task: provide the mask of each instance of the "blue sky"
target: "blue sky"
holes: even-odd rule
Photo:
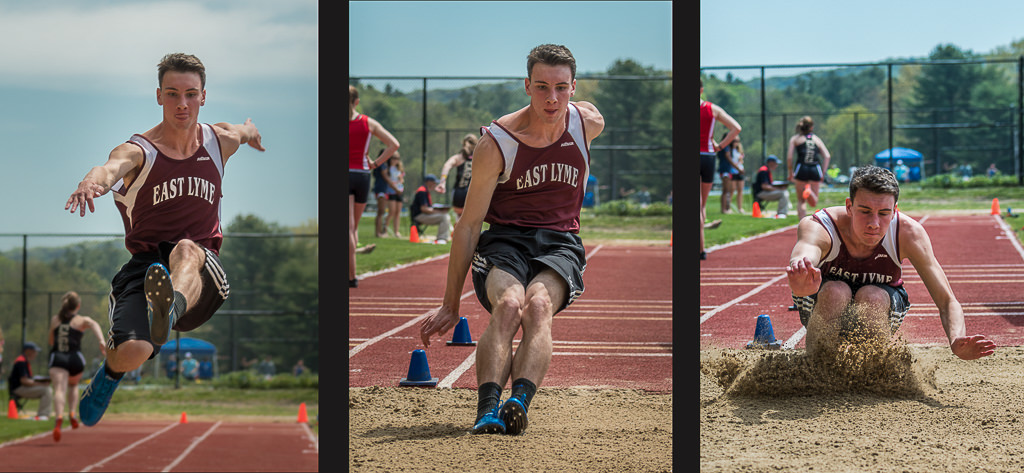
[[[225,226],[238,214],[252,214],[283,225],[298,225],[317,217],[317,3],[312,0],[270,1],[124,0],[27,2],[0,0],[0,153],[4,178],[0,193],[0,233],[44,232],[123,233],[122,222],[109,193],[98,200],[96,212],[82,217],[63,210],[68,197],[91,167],[104,163],[112,149],[136,133],[147,131],[162,119],[155,97],[157,85],[156,65],[164,54],[178,51],[197,55],[207,68],[207,100],[199,115],[200,122],[241,122],[250,117],[259,128],[267,151],[262,153],[245,146],[227,163],[223,184],[222,221]]]
[[[925,57],[939,44],[953,44],[964,50],[982,53],[1024,38],[1021,18],[1024,14],[1024,4],[1018,0],[989,0],[973,4],[954,0],[903,1],[881,0],[836,1],[828,0],[795,4],[757,0],[700,0],[700,66],[730,66],[860,62],[874,62],[892,58]],[[755,72],[741,73],[737,71],[733,74],[743,78]]]
[[[614,2],[610,1],[528,2],[349,2],[349,74],[353,76],[506,76],[525,77],[525,57],[533,47],[546,43],[563,44],[571,50],[577,62],[577,74],[605,71],[617,59],[633,59],[642,65],[670,71],[671,65],[672,2]]]

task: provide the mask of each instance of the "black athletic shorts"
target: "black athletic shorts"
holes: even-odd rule
[[[797,164],[794,174],[794,179],[802,181],[823,181],[822,175],[823,176],[820,164],[813,165]]]
[[[903,286],[895,287],[885,284],[868,284],[856,285],[847,283],[851,288],[851,293],[855,296],[858,290],[868,285],[872,285],[883,289],[890,295],[890,309],[888,317],[891,332],[895,332],[901,325],[911,305],[909,299],[907,292]],[[802,297],[792,296],[794,304],[797,307],[802,325],[806,327],[816,302],[817,294]],[[829,281],[837,280],[835,279],[823,278],[822,285]]]
[[[714,181],[716,154],[712,153],[700,153],[700,172],[701,182],[706,183],[711,183]]]
[[[583,293],[584,287],[582,276],[586,266],[586,254],[581,240],[576,234],[544,229],[508,226],[492,224],[488,230],[481,233],[472,263],[472,278],[477,298],[489,313],[493,309],[487,296],[486,282],[489,272],[495,267],[507,272],[520,281],[524,288],[542,271],[549,268],[554,269],[567,283],[568,295],[565,301],[556,309],[555,314],[565,309]]]
[[[355,203],[363,204],[367,204],[370,189],[371,177],[369,172],[354,170],[349,170],[349,185],[350,195],[355,196]]]
[[[164,241],[159,244],[159,251],[135,254],[114,277],[111,284],[109,321],[111,325],[108,335],[108,349],[113,349],[127,340],[140,340],[151,341],[146,297],[144,291],[145,273],[152,263],[160,262],[166,266],[174,243]],[[223,268],[216,254],[209,249],[203,248],[206,254],[205,262],[200,271],[202,288],[199,300],[176,321],[172,328],[179,331],[190,331],[200,326],[208,320],[228,297],[230,288]],[[161,347],[154,344],[154,351],[150,358],[156,357]]]
[[[464,208],[465,204],[466,196],[468,192],[468,187],[461,188],[455,188],[453,191],[452,207],[460,208]]]
[[[56,351],[52,351],[49,358],[48,367],[53,368],[53,367],[62,368],[68,371],[69,376],[73,377],[83,372],[85,365],[85,359],[81,351],[62,352]]]

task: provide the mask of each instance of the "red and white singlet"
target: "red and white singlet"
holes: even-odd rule
[[[489,127],[481,127],[481,134],[490,135],[498,145],[504,162],[504,168],[498,179],[485,219],[487,223],[549,229],[558,231],[578,233],[580,227],[579,218],[589,172],[590,158],[583,121],[577,106],[570,102],[566,116],[566,129],[558,140],[544,148],[534,148],[523,143],[495,120]]]
[[[173,159],[163,154],[151,141],[139,134],[133,135],[128,142],[138,146],[144,151],[144,164],[129,188],[125,187],[123,178],[111,188],[115,204],[121,214],[125,229],[125,245],[132,254],[157,251],[159,242],[189,239],[219,255],[219,249],[223,240],[220,222],[221,181],[224,167],[219,141],[211,124],[201,124],[202,144],[192,156],[181,160]]]
[[[360,113],[355,120],[350,120],[349,139],[349,170],[370,171],[370,163],[367,155],[371,139],[371,135],[368,123],[368,117]]]
[[[711,102],[703,100],[700,104],[700,130],[701,134],[700,153],[715,153],[712,142],[715,123],[714,113]]]

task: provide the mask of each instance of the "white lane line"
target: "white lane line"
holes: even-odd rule
[[[218,421],[209,429],[199,437],[194,439],[192,443],[173,461],[162,470],[162,472],[168,472],[176,466],[200,443],[204,440],[216,429],[221,425],[222,421]]]
[[[458,379],[475,364],[476,353],[477,351],[475,348],[472,353],[454,370],[445,377],[437,386],[440,388],[451,388]]]
[[[434,257],[403,264],[377,271],[369,272],[357,275],[357,279],[365,279],[387,273],[393,272],[410,267],[435,261],[449,257],[449,253],[445,253]]]
[[[786,277],[786,273],[784,273],[762,284],[750,291],[712,310],[701,316],[700,323],[702,324],[713,316],[722,311],[756,294],[782,279]]]
[[[349,352],[349,358],[352,358],[356,354],[368,347],[376,343],[417,323],[427,316],[430,312],[428,311],[395,328],[369,339],[365,342],[352,348]],[[466,298],[475,293],[472,291],[468,291],[459,298],[461,300]]]
[[[171,424],[148,436],[133,443],[110,456],[103,459],[98,462],[88,466],[81,470],[81,472],[87,472],[92,470],[92,469],[101,467],[111,460],[113,460],[143,443],[164,433],[179,424],[177,422]]]
[[[303,429],[306,433],[314,447],[314,452],[318,453],[318,440],[307,423],[302,423],[301,425]]]

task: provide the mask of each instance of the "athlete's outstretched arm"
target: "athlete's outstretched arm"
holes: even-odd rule
[[[70,210],[71,214],[80,211],[80,216],[84,216],[87,206],[90,212],[95,212],[94,199],[106,194],[111,188],[115,184],[135,169],[141,168],[144,158],[142,150],[137,145],[129,143],[123,143],[111,151],[107,161],[103,165],[92,168],[79,184],[66,203],[65,210]]]
[[[251,119],[247,119],[243,124],[233,124],[225,122],[215,123],[214,130],[220,140],[222,158],[225,163],[231,155],[233,155],[242,144],[249,144],[251,147],[260,151],[266,151],[261,142],[262,137],[256,126],[252,123]]]
[[[457,323],[462,291],[479,238],[481,230],[498,178],[505,166],[497,145],[489,135],[485,135],[480,140],[474,152],[473,176],[468,189],[463,213],[454,228],[449,259],[446,288],[441,307],[431,311],[421,324],[421,339],[425,346],[429,346],[429,337],[436,333],[444,334]]]
[[[908,218],[900,221],[900,256],[907,258],[917,271],[938,309],[941,322],[950,344],[951,351],[963,360],[971,360],[994,354],[995,343],[980,334],[968,336],[965,324],[962,307],[952,292],[949,282],[935,257],[927,232],[919,223]]]

